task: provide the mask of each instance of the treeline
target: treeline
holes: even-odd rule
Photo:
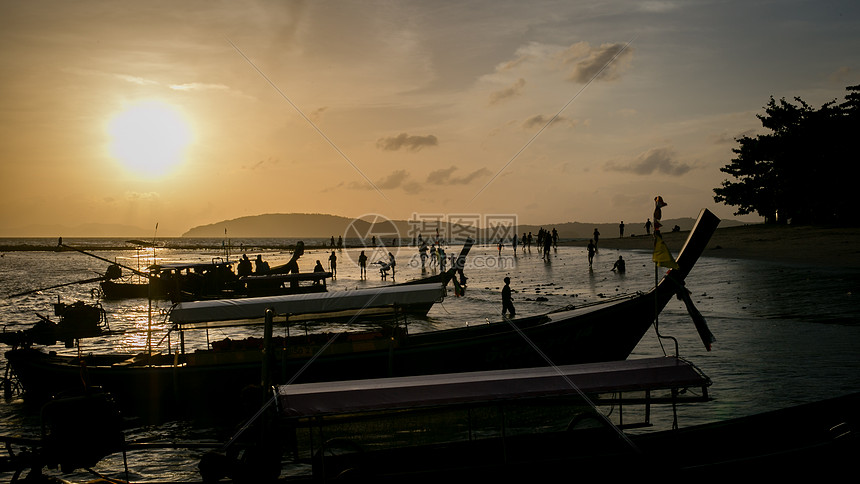
[[[757,116],[769,133],[751,137],[745,136],[737,140],[739,146],[733,150],[736,157],[721,170],[736,179],[723,181],[722,186],[714,189],[716,202],[736,207],[735,215],[756,214],[764,217],[766,223],[860,225],[860,204],[854,191],[857,187],[855,167],[859,160],[857,136],[860,132],[860,85],[846,87],[848,92],[843,102],[831,101],[815,109],[796,96],[794,103],[781,99],[777,102],[772,96],[765,109],[765,114]]]

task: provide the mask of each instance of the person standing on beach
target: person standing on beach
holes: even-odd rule
[[[587,250],[589,267],[590,269],[592,266],[593,258],[596,251],[597,251],[596,246],[593,239],[592,238],[587,246]]]
[[[391,269],[392,273],[392,277],[394,278],[395,274],[395,264],[396,266],[395,256],[390,252],[388,253],[389,259],[389,265]]]
[[[600,234],[597,228],[595,228],[593,233],[593,237],[592,241],[594,246],[594,251],[597,252],[598,250],[599,236]]]
[[[620,238],[623,238],[624,234],[624,228],[625,226],[623,221],[621,221],[619,225],[619,228]]]
[[[550,256],[550,249],[552,245],[552,240],[548,232],[547,232],[544,237],[543,246],[544,244],[543,250],[544,255],[544,259],[549,260]]]
[[[332,273],[332,277],[336,279],[337,257],[334,250],[330,253],[332,254],[329,257],[329,261],[330,269]]]
[[[503,318],[505,316],[506,312],[510,312],[510,318],[515,317],[515,309],[512,303],[512,298],[510,284],[510,278],[505,276],[504,281],[505,285],[502,289],[502,303],[503,307],[502,314]]]
[[[366,279],[366,270],[367,256],[366,256],[364,251],[362,250],[358,258],[358,262],[360,270],[360,278],[362,279]]]
[[[421,263],[422,271],[425,267],[427,258],[427,253],[428,249],[426,243],[425,243],[420,239],[420,235],[419,234],[419,238],[420,244],[419,251]]]
[[[650,236],[651,232],[651,228],[652,224],[650,220],[650,218],[648,218],[644,226],[646,230],[646,235]]]

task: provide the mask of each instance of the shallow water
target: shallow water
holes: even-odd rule
[[[686,284],[716,338],[711,352],[705,349],[681,300],[672,300],[659,317],[659,333],[677,338],[681,353],[712,379],[711,402],[682,406],[678,412],[680,425],[690,425],[735,417],[860,391],[860,271],[706,257],[693,268]],[[578,305],[621,294],[649,290],[657,276],[649,253],[601,249],[589,270],[584,247],[558,247],[547,260],[535,249],[514,255],[508,246],[500,255],[496,246],[475,246],[469,254],[467,267],[468,285],[465,297],[450,295],[432,309],[425,320],[410,320],[409,331],[423,331],[499,320],[502,279],[510,275],[518,315],[538,314],[572,304]],[[12,298],[7,295],[89,278],[105,272],[106,262],[77,252],[5,252],[0,259],[0,316],[5,327],[28,327],[37,320],[35,314],[51,315],[51,304],[59,298],[65,302],[90,299],[95,284],[75,284]],[[130,477],[135,482],[200,479],[195,467],[203,451],[162,450],[128,454]],[[155,328],[163,327],[167,302],[130,301],[103,302],[112,330],[146,329],[152,323]],[[382,281],[376,266],[369,264],[367,281],[358,278],[357,249],[338,251],[338,278],[328,283],[331,291],[391,284],[391,276]],[[0,432],[5,435],[38,436],[38,413],[18,398],[0,403]],[[195,429],[181,422],[130,430],[126,440],[155,439],[191,440],[208,436],[205,429]],[[146,348],[144,332],[121,337],[86,340],[88,352],[125,351],[133,354]],[[395,249],[398,262],[394,280],[399,283],[423,275],[415,248]],[[632,358],[674,354],[674,342],[658,338],[652,329],[633,352]],[[183,249],[159,249],[155,255],[162,261],[207,260],[225,255],[219,250]],[[152,254],[135,251],[95,251],[91,253],[133,267],[149,264]],[[286,262],[291,254],[285,249],[252,250],[257,241],[246,241],[249,257],[260,253],[273,265]],[[124,477],[122,456],[114,456],[100,463],[97,469],[115,477]],[[310,270],[317,259],[325,262],[331,251],[311,250],[298,261],[303,272]],[[670,424],[672,414],[655,411],[652,420],[657,431]],[[620,254],[628,263],[623,276],[609,270]],[[227,336],[226,329],[206,335],[211,341]],[[459,246],[445,248],[448,256],[459,252]],[[382,259],[383,253],[374,253],[369,262]],[[77,474],[65,478],[84,479],[89,475]],[[424,276],[437,270],[428,264]]]

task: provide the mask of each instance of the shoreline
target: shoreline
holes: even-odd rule
[[[756,224],[718,228],[707,245],[703,256],[724,258],[749,259],[840,268],[860,269],[860,227],[829,227],[772,225]],[[605,235],[599,239],[599,248],[608,249],[650,251],[653,247],[652,237],[647,235],[612,237]],[[679,252],[690,231],[663,232],[663,238],[674,254]],[[0,246],[0,252],[74,250],[45,245],[15,245],[11,246]],[[588,243],[588,238],[558,241],[561,246],[585,247]],[[81,249],[93,251],[128,250],[134,248],[127,246],[95,247],[89,246]],[[181,244],[173,244],[162,248],[219,249],[223,247],[214,244],[210,247],[196,245],[186,247]],[[261,244],[253,249],[268,249],[293,250],[295,245],[275,244],[268,246]],[[332,249],[329,245],[305,245],[305,250]],[[343,248],[356,248],[348,246]]]
[[[860,228],[850,227],[833,227],[762,225],[757,224],[722,228],[717,229],[708,244],[703,255],[709,257],[747,259],[798,264],[814,265],[838,268],[860,268]],[[651,250],[653,246],[652,237],[644,235],[629,237],[600,237],[598,248],[628,250]],[[690,231],[680,232],[663,232],[663,238],[674,254],[679,252]],[[572,240],[558,243],[561,245],[586,247],[588,240]]]

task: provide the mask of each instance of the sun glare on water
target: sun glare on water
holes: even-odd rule
[[[192,133],[188,124],[178,110],[162,102],[153,101],[134,105],[126,109],[111,120],[108,126],[108,132],[111,138],[110,153],[130,171],[139,176],[150,178],[157,178],[167,174],[182,161],[185,151],[192,138]]]

